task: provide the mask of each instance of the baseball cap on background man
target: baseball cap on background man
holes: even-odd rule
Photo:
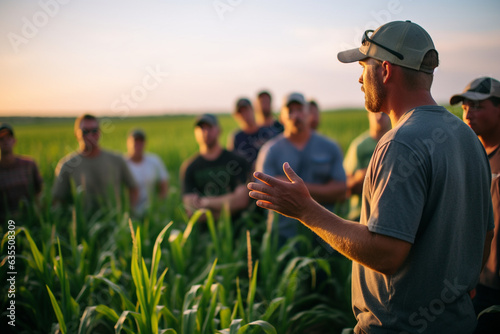
[[[408,20],[406,21],[395,21],[384,24],[375,30],[366,30],[362,39],[362,46],[358,48],[339,52],[337,56],[339,61],[345,63],[349,63],[359,61],[368,58],[373,58],[382,61],[387,61],[393,64],[423,72],[433,74],[434,68],[422,66],[422,62],[428,51],[432,50],[436,51],[432,40],[429,34],[420,26]]]
[[[134,139],[138,139],[145,140],[146,139],[146,135],[144,131],[141,129],[137,128],[130,131],[129,136],[135,137],[134,138]]]
[[[238,113],[240,108],[245,107],[251,107],[252,105],[249,99],[245,98],[239,98],[236,104],[235,111],[237,113]]]
[[[290,103],[294,102],[298,103],[302,105],[306,105],[306,101],[304,97],[301,93],[293,92],[286,96],[284,100],[284,104],[285,106],[289,106]]]
[[[195,123],[195,127],[198,126],[200,126],[202,124],[207,124],[213,126],[218,126],[218,121],[216,117],[212,114],[202,114],[204,115],[199,115],[196,119]]]
[[[14,133],[13,129],[9,124],[5,123],[0,123],[0,138],[5,137],[3,136],[9,135],[14,136]]]
[[[490,77],[481,77],[476,79],[469,83],[462,93],[454,95],[450,98],[450,104],[453,105],[463,101],[465,99],[476,101],[483,100],[493,97],[500,98],[500,82],[497,80]]]

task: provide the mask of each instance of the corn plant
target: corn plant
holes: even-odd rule
[[[137,304],[134,305],[119,286],[103,277],[96,277],[107,283],[112,290],[119,294],[125,305],[126,309],[122,311],[119,317],[117,312],[105,305],[99,305],[94,310],[115,321],[115,332],[119,334],[122,329],[129,333],[176,333],[171,329],[165,329],[160,331],[158,325],[162,317],[166,317],[170,320],[175,319],[164,306],[158,306],[163,287],[163,283],[167,270],[167,268],[157,277],[161,255],[161,244],[167,231],[171,227],[171,223],[165,226],[157,237],[154,245],[151,266],[149,273],[144,259],[142,255],[140,232],[139,226],[135,233],[130,222],[130,227],[133,241],[131,271],[136,291]],[[130,315],[134,321],[135,327],[130,326],[128,320]]]

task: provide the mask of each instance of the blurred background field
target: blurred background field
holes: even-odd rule
[[[296,334],[341,333],[343,328],[353,327],[355,323],[350,303],[350,261],[316,241],[317,237],[308,231],[292,239],[283,248],[278,248],[275,226],[249,215],[236,224],[225,215],[217,221],[208,220],[207,224],[198,224],[196,215],[189,220],[182,205],[178,176],[179,167],[184,160],[198,151],[193,133],[194,115],[121,118],[101,118],[101,147],[125,153],[127,132],[138,126],[147,132],[147,150],[159,155],[166,165],[171,176],[169,196],[165,202],[154,201],[144,221],[129,220],[126,206],[103,210],[85,218],[76,198],[74,209],[62,211],[52,208],[50,193],[58,160],[78,147],[72,130],[74,119],[34,118],[1,118],[14,126],[17,142],[15,153],[29,155],[37,161],[44,179],[44,186],[39,205],[32,203],[27,209],[28,215],[16,221],[16,333],[113,333],[224,334],[239,333]],[[338,110],[322,113],[318,132],[338,142],[344,154],[353,139],[369,127],[365,110]],[[3,224],[0,228],[3,239],[0,245],[0,280],[7,280],[7,228]],[[230,114],[218,115],[223,131],[220,139],[224,144],[229,133],[238,128]],[[8,299],[6,292],[0,296],[0,314],[6,320]],[[449,109],[459,116],[460,109]]]

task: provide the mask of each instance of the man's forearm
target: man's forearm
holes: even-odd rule
[[[394,238],[375,233],[369,231],[367,226],[358,223],[345,220],[335,215],[316,202],[300,220],[303,224],[307,226],[335,249],[350,259],[378,272],[388,275],[394,274],[404,262],[411,247],[410,243]]]
[[[249,201],[246,188],[243,184],[242,186],[237,187],[234,192],[227,194],[219,196],[213,196],[201,198],[202,206],[211,209],[221,211],[227,202],[231,213],[234,213],[243,209],[247,206]]]

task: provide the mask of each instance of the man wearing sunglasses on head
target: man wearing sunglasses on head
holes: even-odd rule
[[[55,171],[56,178],[53,186],[52,193],[54,202],[70,203],[74,200],[72,192],[72,183],[74,184],[77,196],[83,196],[84,213],[88,216],[95,214],[97,210],[108,210],[120,208],[121,200],[121,188],[123,184],[128,190],[132,208],[136,204],[138,193],[135,181],[127,166],[125,161],[121,155],[99,148],[100,131],[98,119],[94,116],[86,114],[75,119],[74,132],[79,145],[79,149],[60,160]],[[107,213],[104,211],[99,214]]]
[[[312,199],[304,183],[285,162],[284,167],[288,180],[281,180],[256,172],[254,176],[264,182],[249,184],[250,196],[258,200],[258,205],[300,220],[338,251],[353,260],[352,277],[352,303],[357,322],[354,333],[472,333],[476,325],[476,318],[469,293],[476,286],[483,261],[487,256],[494,226],[490,192],[491,175],[485,151],[473,132],[458,118],[436,104],[430,92],[434,70],[438,65],[438,55],[430,36],[422,27],[409,21],[398,21],[385,24],[373,32],[365,31],[362,47],[338,53],[338,58],[342,63],[359,62],[363,69],[359,81],[365,96],[365,107],[370,112],[384,112],[391,118],[392,128],[378,142],[369,165],[363,187],[360,223],[342,219],[322,207]]]

